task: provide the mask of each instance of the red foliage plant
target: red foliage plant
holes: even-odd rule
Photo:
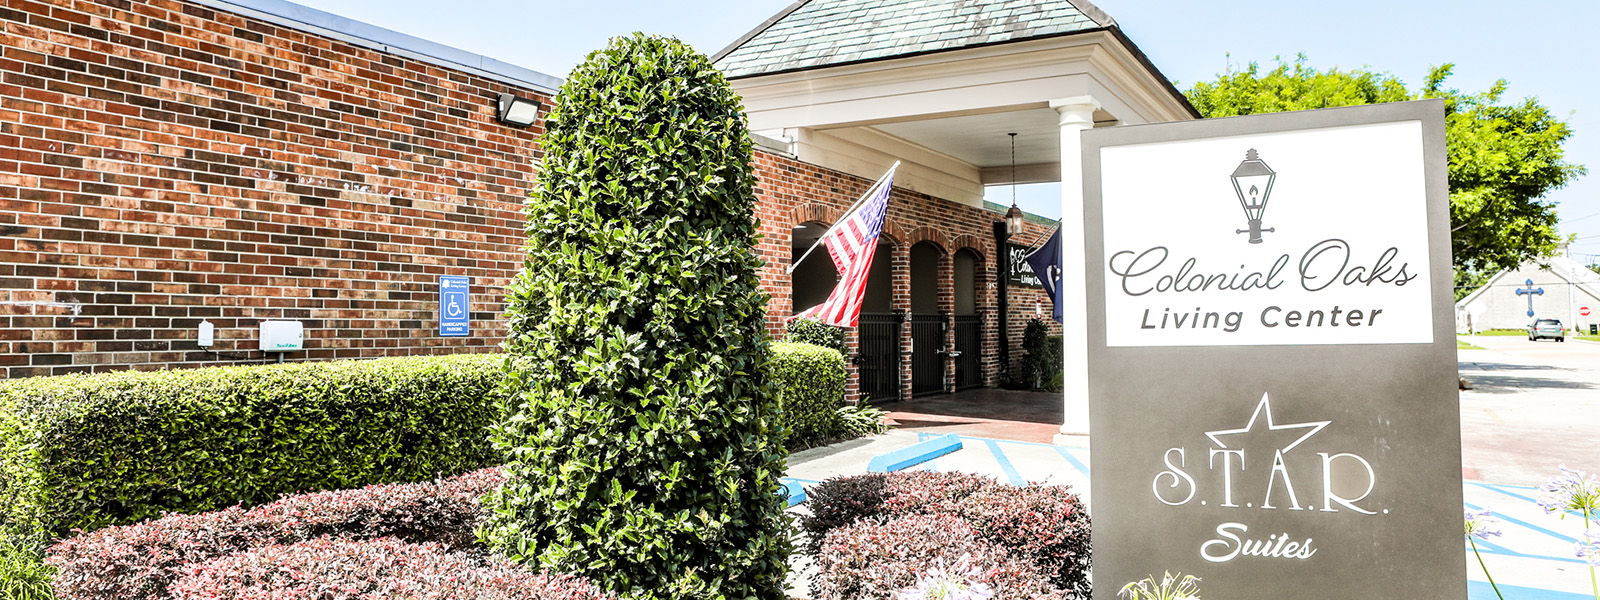
[[[477,549],[473,529],[483,514],[477,499],[505,480],[497,467],[430,482],[377,485],[358,489],[293,495],[252,509],[232,508],[194,515],[175,514],[128,526],[111,527],[61,541],[49,550],[47,562],[59,569],[53,583],[59,600],[165,600],[170,586],[186,566],[273,544],[292,544],[326,536],[358,541],[390,537],[414,543],[432,543],[459,550]]]
[[[509,600],[518,599],[563,600],[615,600],[583,579],[563,575],[533,574],[521,566],[496,560],[483,560],[438,543],[410,544],[390,537],[356,541],[331,537],[322,537],[291,545],[269,545],[183,568],[181,576],[169,587],[172,600],[317,600],[328,598],[355,600]]]
[[[971,474],[912,471],[901,471],[892,473],[871,473],[855,476],[831,478],[807,490],[809,514],[801,519],[801,527],[810,537],[806,549],[814,554],[818,551],[825,535],[833,529],[849,525],[859,520],[873,516],[952,512],[960,500],[981,490],[1002,485],[992,479]]]
[[[1090,560],[1090,519],[1079,498],[1065,486],[1030,485],[1022,487],[996,487],[980,491],[962,500],[954,512],[967,521],[981,539],[1006,548],[1014,555],[1027,559],[1036,565],[1054,586],[1088,597],[1088,575]]]
[[[1087,596],[1090,553],[1090,518],[1078,497],[1065,486],[1012,486],[973,474],[901,471],[830,479],[808,491],[810,515],[801,518],[801,527],[811,537],[807,549],[814,553],[825,553],[824,538],[835,529],[863,521],[892,519],[909,515],[951,515],[965,521],[980,541],[1005,549],[1011,556],[1028,562],[1055,587]]]
[[[964,519],[948,514],[917,514],[888,519],[870,519],[830,531],[822,544],[817,564],[819,570],[811,582],[814,600],[889,600],[898,591],[916,584],[918,577],[936,564],[953,565],[966,556],[977,572],[968,582],[986,584],[994,594],[994,600],[1061,600],[1066,597],[1051,585],[1026,561],[1010,555],[1004,548],[982,541]]]
[[[961,502],[970,496],[984,490],[1012,490],[1011,486],[1006,486],[989,477],[967,473],[953,472],[902,471],[893,474],[887,479],[886,496],[882,508],[886,514],[954,513]]]

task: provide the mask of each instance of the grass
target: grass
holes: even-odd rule
[[[0,600],[54,600],[51,579],[54,569],[42,563],[42,557],[37,549],[14,544],[8,541],[0,540]]]
[[[1483,336],[1527,336],[1529,332],[1525,329],[1493,329],[1477,332],[1476,335]]]
[[[1470,343],[1458,339],[1458,350],[1480,350],[1484,348],[1474,345]]]
[[[1600,342],[1600,336],[1591,336],[1585,335],[1583,336],[1576,336],[1575,339],[1590,341]]]

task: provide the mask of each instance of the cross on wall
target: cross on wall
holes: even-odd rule
[[[1542,295],[1545,291],[1541,288],[1533,288],[1533,282],[1529,278],[1526,282],[1526,288],[1520,288],[1515,290],[1517,295],[1526,295],[1528,300],[1528,307],[1527,316],[1533,317],[1535,313],[1533,309],[1533,294]]]

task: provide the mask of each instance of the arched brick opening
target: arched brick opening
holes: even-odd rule
[[[807,253],[832,223],[814,219],[796,222],[791,229],[789,266],[795,266],[789,277],[791,305],[790,314],[795,314],[824,302],[838,281],[839,274],[825,247],[819,246]],[[804,261],[796,264],[804,256]]]
[[[926,225],[916,227],[909,232],[905,242],[912,246],[925,242],[935,245],[941,253],[948,255],[953,248],[949,237],[943,232],[935,228]]]
[[[816,221],[830,226],[837,221],[841,215],[839,209],[826,205],[814,203],[807,203],[795,207],[790,212],[788,223],[792,226],[812,221]]]
[[[988,373],[985,367],[985,334],[990,330],[985,325],[985,284],[986,262],[982,254],[970,246],[958,248],[953,257],[952,281],[953,303],[951,335],[952,339],[953,386],[956,390],[986,385]]]

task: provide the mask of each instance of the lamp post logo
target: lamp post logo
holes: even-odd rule
[[[1300,511],[1305,515],[1348,512],[1366,515],[1389,514],[1387,509],[1377,511],[1363,505],[1375,489],[1378,477],[1370,461],[1350,452],[1316,452],[1317,460],[1285,460],[1286,455],[1332,424],[1332,420],[1282,424],[1275,421],[1269,396],[1264,393],[1243,427],[1203,432],[1210,443],[1203,464],[1189,465],[1187,447],[1169,447],[1162,456],[1164,469],[1151,480],[1151,491],[1157,501],[1173,507],[1195,504],[1206,509],[1223,511],[1214,538],[1199,544],[1198,551],[1206,561],[1221,563],[1244,557],[1308,560],[1320,552],[1312,538],[1294,536],[1288,531],[1251,533],[1249,511]],[[1314,490],[1315,481],[1291,475],[1292,463],[1299,469],[1320,467],[1321,498],[1296,492]],[[1271,446],[1270,461],[1260,455],[1261,447],[1247,456],[1246,441],[1253,441],[1258,445],[1267,438],[1286,443]],[[1288,436],[1273,432],[1291,432]]]
[[[1249,243],[1256,244],[1262,243],[1262,232],[1275,232],[1275,228],[1262,229],[1262,218],[1277,174],[1259,158],[1256,149],[1249,149],[1246,156],[1230,177],[1238,199],[1247,219],[1248,229],[1240,229],[1235,233],[1249,233]]]

